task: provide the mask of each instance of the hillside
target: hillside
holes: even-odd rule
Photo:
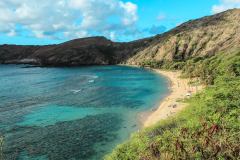
[[[109,40],[104,37],[91,37],[87,38],[84,38],[72,40],[61,44],[56,45],[38,46],[29,46],[7,45],[0,45],[0,63],[11,64],[20,64],[18,63],[34,64],[44,66],[66,66],[89,65],[100,65],[115,64],[120,63],[124,61],[136,53],[147,45],[150,39],[145,39],[127,43],[115,43]]]
[[[67,66],[86,65],[117,64],[121,63],[139,65],[148,65],[152,64],[160,66],[170,62],[177,62],[188,59],[192,57],[200,57],[211,56],[218,52],[240,47],[240,9],[234,9],[222,13],[187,22],[166,33],[149,38],[125,43],[113,42],[103,37],[94,37],[72,40],[61,44],[44,46],[28,46],[6,45],[0,45],[0,63],[27,63],[41,65],[45,66],[49,65],[54,66]]]
[[[239,119],[240,107],[240,71],[239,22],[240,14],[239,10],[231,10],[220,14],[193,21],[186,23],[163,35],[161,35],[159,41],[153,42],[152,45],[129,59],[128,63],[133,64],[146,65],[154,68],[177,69],[181,69],[183,77],[193,78],[191,83],[195,83],[196,78],[206,85],[204,91],[188,99],[180,99],[189,105],[186,108],[175,116],[159,122],[156,125],[136,133],[125,143],[120,145],[110,154],[105,157],[106,160],[126,160],[154,160],[165,159],[169,160],[190,159],[227,159],[231,160],[240,159],[240,149],[239,145],[240,141]]]
[[[147,47],[143,50],[139,52],[128,60],[127,63],[132,64],[153,63],[157,63],[161,64],[163,60],[164,62],[173,61],[177,62],[188,59],[194,57],[200,57],[211,56],[221,51],[225,51],[231,49],[236,48],[240,46],[240,9],[234,9],[218,14],[187,22],[168,32],[164,34],[155,37],[153,42]]]
[[[120,145],[110,154],[105,157],[106,160],[144,160],[173,159],[240,159],[240,132],[239,128],[240,98],[240,9],[233,9],[225,12],[191,21],[185,23],[166,33],[149,38],[125,43],[113,42],[103,37],[94,37],[78,39],[55,45],[41,46],[32,46],[0,45],[0,63],[7,64],[11,63],[15,64],[24,63],[45,66],[67,66],[90,65],[127,64],[182,71],[182,76],[192,79],[195,84],[194,79],[199,79],[206,87],[204,91],[188,99],[180,99],[188,104],[186,108],[176,116],[160,122],[156,125],[136,133],[125,143]]]
[[[175,116],[169,118],[163,121],[159,121],[156,125],[145,129],[140,132],[133,135],[130,140],[125,143],[120,145],[109,155],[104,158],[107,160],[157,160],[162,159],[166,160],[201,159],[217,160],[222,159],[234,160],[240,159],[240,132],[239,128],[240,98],[240,50],[219,52],[214,56],[206,58],[192,58],[181,64],[184,77],[200,78],[201,82],[206,84],[206,89],[198,94],[188,99],[180,99],[189,105],[186,108]],[[197,82],[192,79],[193,84]]]

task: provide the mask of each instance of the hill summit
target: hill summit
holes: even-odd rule
[[[147,62],[155,62],[160,63],[166,61],[182,61],[194,57],[198,57],[211,56],[223,51],[238,48],[240,47],[240,9],[233,9],[215,15],[209,16],[194,20],[189,21],[165,33],[148,38],[125,43],[113,42],[103,37],[93,37],[77,39],[56,45],[36,46],[6,45],[0,45],[0,63],[8,64],[11,63],[23,63],[40,65],[45,66],[66,66],[89,65],[125,64],[140,65]]]

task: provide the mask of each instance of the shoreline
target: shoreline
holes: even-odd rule
[[[143,128],[149,127],[155,124],[161,120],[167,119],[169,117],[173,116],[185,108],[187,104],[180,101],[181,100],[185,98],[189,97],[195,94],[203,89],[203,85],[191,85],[188,83],[192,80],[188,79],[184,79],[180,78],[181,72],[179,71],[166,71],[158,69],[150,69],[157,73],[167,78],[169,82],[169,86],[168,86],[170,91],[166,96],[165,98],[161,100],[158,106],[151,111],[142,114],[141,117],[141,121]]]

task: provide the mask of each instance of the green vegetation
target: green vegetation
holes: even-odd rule
[[[3,160],[3,146],[4,140],[3,142],[3,137],[0,136],[0,160]]]
[[[161,60],[159,61],[152,60],[148,61],[145,61],[141,63],[140,64],[141,67],[159,68],[173,70],[178,70],[182,69],[185,64],[185,62],[180,62],[182,61],[174,62]]]
[[[239,120],[240,106],[240,52],[233,52],[229,53],[221,53],[211,57],[199,58],[193,58],[177,64],[183,70],[183,76],[190,77],[190,78],[197,77],[203,81],[207,86],[207,87],[204,91],[185,101],[190,105],[187,108],[176,116],[160,122],[156,125],[133,135],[129,141],[124,144],[119,145],[111,154],[105,157],[106,160],[146,160],[169,159],[240,159],[240,132],[239,128],[240,124]],[[171,69],[176,65],[172,64],[167,67]]]

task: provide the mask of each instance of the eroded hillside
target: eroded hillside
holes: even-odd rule
[[[198,57],[211,56],[219,52],[240,47],[240,9],[234,9],[222,13],[187,22],[166,33],[152,37],[135,41],[123,43],[113,42],[103,37],[94,37],[72,40],[58,45],[34,46],[0,45],[0,63],[24,63],[41,65],[46,66],[65,66],[88,65],[128,64],[141,65],[143,64],[154,63],[160,64],[164,62],[175,61],[173,62],[184,61],[193,57]]]
[[[160,61],[164,60],[171,61],[178,61],[185,60],[192,57],[198,57],[211,56],[220,51],[236,48],[240,46],[240,9],[234,9],[212,16],[206,17],[199,19],[187,22],[168,32],[162,35],[156,36],[151,44],[143,50],[139,52],[132,57],[126,62],[129,64],[140,64],[147,61]]]

